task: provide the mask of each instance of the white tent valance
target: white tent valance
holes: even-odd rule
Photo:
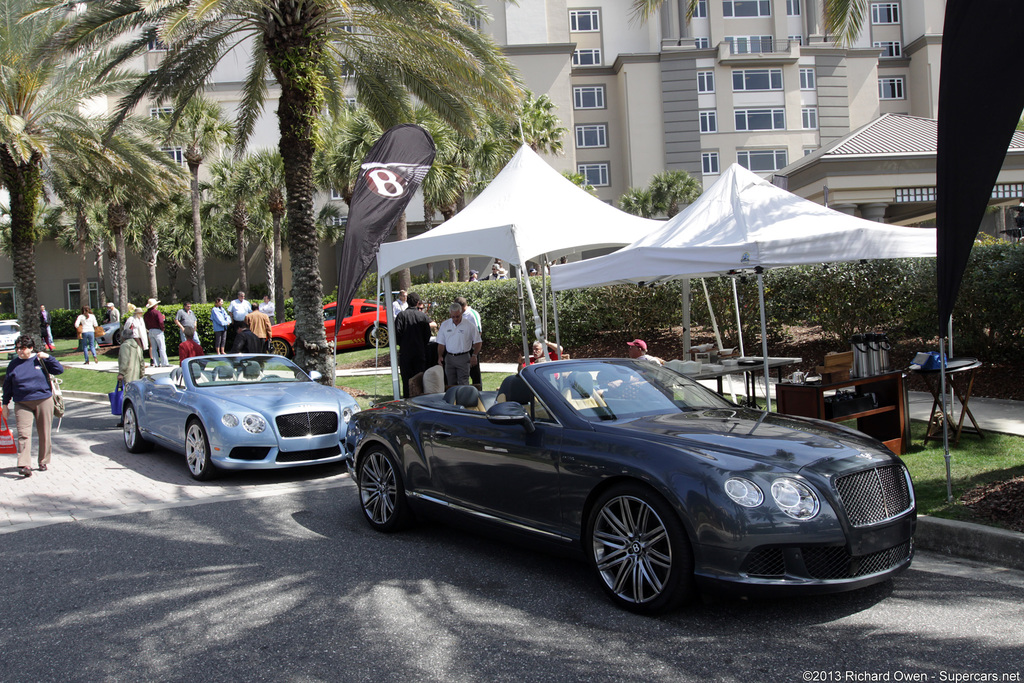
[[[626,247],[605,256],[552,267],[552,288],[558,290],[622,283],[650,283],[678,278],[717,274],[760,266],[765,269],[787,266],[870,259],[935,256],[936,250],[935,229],[884,225],[843,214],[797,196],[774,185],[735,163],[686,210]]]
[[[498,257],[509,263],[523,265],[528,260],[539,260],[546,255],[552,259],[583,250],[627,245],[663,223],[630,215],[605,203],[578,187],[555,170],[525,144],[485,190],[454,217],[431,231],[410,239],[381,245],[377,259],[378,271],[381,275],[415,265],[454,258],[477,256]]]

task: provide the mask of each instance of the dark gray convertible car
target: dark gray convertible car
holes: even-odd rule
[[[354,415],[347,436],[364,516],[373,528],[386,532],[402,529],[416,511],[452,510],[487,522],[583,550],[606,593],[620,606],[645,614],[670,610],[692,596],[698,585],[735,588],[744,594],[782,592],[818,593],[848,590],[883,581],[907,568],[912,561],[916,511],[912,482],[902,461],[875,439],[836,424],[739,408],[681,375],[652,363],[618,359],[562,361],[533,365],[505,379],[498,392],[479,392],[472,387],[452,387],[448,392],[386,403]]]

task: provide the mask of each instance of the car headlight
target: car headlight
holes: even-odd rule
[[[248,414],[243,419],[243,425],[246,430],[247,431],[255,434],[263,432],[266,428],[266,421],[260,414]]]
[[[239,423],[238,417],[233,414],[227,413],[222,416],[221,420],[224,425],[231,428],[236,427]]]
[[[348,424],[355,413],[359,411],[359,407],[345,407],[342,412],[342,421],[346,424]]]
[[[788,478],[779,478],[774,481],[771,487],[772,496],[779,508],[790,517],[800,520],[809,520],[816,516],[820,508],[817,497],[811,488],[796,480]]]
[[[759,487],[751,481],[743,478],[733,477],[726,481],[724,485],[725,492],[733,501],[742,506],[751,508],[756,507],[762,503],[764,499],[763,493]]]

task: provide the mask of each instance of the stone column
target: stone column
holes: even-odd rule
[[[885,223],[885,214],[888,204],[886,203],[871,203],[859,205],[861,216],[866,220],[882,223]]]

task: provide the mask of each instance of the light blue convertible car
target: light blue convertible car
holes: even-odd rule
[[[318,384],[314,379],[287,358],[271,355],[213,355],[186,359],[183,367],[132,382],[125,389],[123,405],[123,431],[126,448],[133,453],[145,451],[157,444],[184,455],[193,478],[203,480],[213,477],[219,469],[263,469],[292,467],[333,462],[349,458],[344,443],[351,416],[359,410],[357,402],[342,390]]]

